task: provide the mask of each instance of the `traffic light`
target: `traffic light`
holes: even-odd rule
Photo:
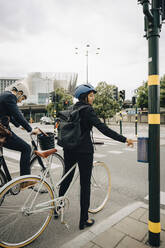
[[[159,0],[159,6],[161,9],[162,20],[165,20],[165,0]]]
[[[132,98],[132,105],[135,105],[136,103],[136,97],[134,95]]]
[[[49,95],[49,102],[53,102],[53,104],[56,100],[56,96],[55,92],[50,92]]]
[[[121,98],[124,102],[125,98],[125,90],[121,90],[120,92],[119,90],[119,98]]]
[[[112,94],[113,92],[113,98],[116,100],[118,100],[118,87],[114,87],[113,90]]]
[[[50,92],[49,95],[49,102],[52,102],[53,100],[53,92]]]
[[[122,90],[123,94],[123,102],[125,99],[125,90]]]

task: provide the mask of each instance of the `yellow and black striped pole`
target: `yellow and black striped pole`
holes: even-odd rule
[[[148,223],[149,235],[149,244],[156,247],[160,246],[160,234],[161,230],[160,219],[160,91],[159,68],[159,41],[161,24],[160,21],[160,1],[156,0],[152,0],[151,10],[149,7],[150,1],[148,0],[138,0],[143,6],[143,12],[145,16],[145,27],[146,37],[148,41],[148,89],[148,114],[149,136],[148,156],[149,166],[149,219]]]
[[[122,112],[120,110],[120,133],[122,136]]]
[[[160,234],[161,230],[160,219],[160,116],[159,103],[160,99],[159,92],[160,90],[159,75],[155,74],[151,75],[149,75],[148,80],[149,102],[148,122],[149,126],[149,219],[148,223],[149,233],[149,241],[150,245],[155,246],[160,246]]]
[[[152,0],[152,10],[151,8],[153,18],[152,21],[152,28],[148,22],[148,36],[147,34],[148,42],[148,55],[149,55],[148,59],[149,67],[148,65],[149,70],[148,83],[148,113],[149,135],[149,219],[148,223],[149,233],[149,244],[153,246],[160,246],[160,234],[161,230],[160,219],[160,91],[159,68],[159,44],[160,22],[160,18],[158,2],[157,0]]]
[[[148,56],[149,54],[148,61],[149,67],[148,86],[148,113],[149,135],[149,219],[148,223],[149,233],[149,244],[153,246],[160,246],[160,234],[161,230],[160,223],[160,92],[159,69],[159,32],[160,34],[159,25],[159,9],[157,5],[159,1],[152,0],[152,7],[151,12],[153,16],[151,24],[149,19],[148,22],[148,30],[147,34],[148,44]]]

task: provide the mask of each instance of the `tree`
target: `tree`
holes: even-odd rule
[[[49,103],[46,108],[48,112],[49,112],[51,116],[54,116],[54,110],[56,110],[56,114],[58,111],[64,110],[64,102],[68,101],[69,105],[73,104],[73,97],[69,94],[62,88],[57,88],[55,92],[56,94],[55,103]]]
[[[165,107],[165,75],[161,78],[160,83],[160,105],[161,107]]]
[[[114,99],[113,98],[113,88],[116,86],[110,85],[109,85],[105,82],[99,82],[96,88],[97,92],[95,96],[95,100],[93,106],[99,118],[102,118],[105,124],[107,118],[113,117],[114,114],[118,111],[119,111],[119,106],[118,102]]]
[[[137,103],[138,107],[142,108],[140,109],[147,108],[148,108],[148,86],[147,82],[143,82],[143,85],[138,88],[137,93]],[[161,107],[165,107],[165,74],[160,80],[160,105]]]
[[[143,108],[148,108],[148,87],[147,82],[143,82],[143,85],[138,88],[137,93],[137,106],[141,108],[143,111]]]

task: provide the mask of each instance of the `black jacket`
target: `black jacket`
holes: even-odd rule
[[[10,128],[8,123],[7,122],[7,117],[9,117],[9,121],[11,122],[17,127],[21,125],[23,128],[29,132],[33,131],[32,130],[31,126],[29,124],[23,116],[19,109],[17,105],[17,100],[16,96],[9,91],[5,91],[4,93],[0,94],[0,119],[1,123],[9,128]]]
[[[109,137],[115,140],[125,143],[127,138],[119,134],[111,129],[106,125],[100,121],[91,105],[87,104],[90,107],[80,110],[80,122],[82,134],[82,138],[83,136],[81,143],[75,150],[77,152],[93,153],[94,151],[91,137],[90,132],[91,131],[93,126],[97,128],[100,132]],[[78,101],[75,105],[75,108],[80,106],[85,105],[85,103],[79,102]]]

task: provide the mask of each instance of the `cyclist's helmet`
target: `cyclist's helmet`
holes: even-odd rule
[[[7,90],[11,91],[13,90],[17,92],[21,92],[25,99],[26,99],[28,98],[30,94],[28,85],[24,82],[22,81],[17,81],[17,82],[13,84],[6,88],[4,89]],[[18,95],[17,99],[19,97]]]
[[[89,94],[87,93],[92,92],[96,93],[97,92],[92,85],[88,84],[84,84],[77,86],[75,90],[74,97],[78,99],[79,99],[82,94],[84,95],[85,94]]]

